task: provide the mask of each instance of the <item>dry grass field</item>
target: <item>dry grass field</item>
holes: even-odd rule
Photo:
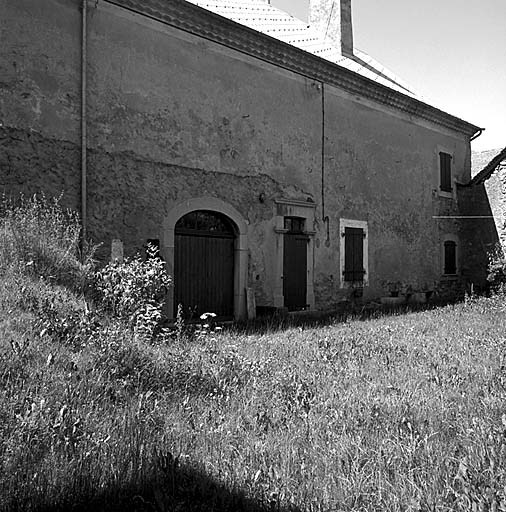
[[[159,333],[148,338],[119,317],[87,313],[78,285],[72,287],[68,276],[80,270],[76,261],[66,266],[65,279],[33,272],[34,260],[13,262],[12,250],[6,257],[8,232],[4,216],[0,284],[0,511],[86,510],[343,511],[506,511],[506,297],[498,295],[426,311],[380,316],[366,320],[352,319],[323,326],[273,327],[261,333],[238,330],[220,333],[208,327],[197,332]]]

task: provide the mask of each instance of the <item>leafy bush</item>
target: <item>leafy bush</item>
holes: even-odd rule
[[[489,255],[489,259],[487,280],[489,281],[490,285],[495,291],[499,291],[506,283],[506,256],[503,251],[501,246],[498,244],[495,248]]]
[[[148,249],[148,261],[143,261],[138,257],[108,264],[102,270],[95,272],[92,256],[95,248],[90,248],[82,263],[80,259],[80,223],[78,213],[63,209],[60,202],[61,198],[49,199],[42,195],[21,199],[17,204],[4,198],[0,205],[0,274],[10,292],[2,295],[2,305],[7,311],[18,309],[35,314],[40,331],[56,339],[78,345],[89,336],[90,322],[95,322],[100,317],[110,315],[123,321],[139,335],[146,339],[153,336],[162,318],[163,299],[170,282],[162,261],[156,257],[154,248]],[[71,292],[78,292],[96,296],[98,302],[97,315],[87,316],[87,309],[83,301],[79,305]],[[61,289],[53,288],[50,284],[64,285]]]
[[[156,257],[156,251],[151,245],[148,249],[148,258],[145,262],[138,256],[132,259],[127,259],[123,262],[111,262],[95,275],[95,283],[101,310],[126,322],[130,327],[134,328],[136,333],[146,338],[152,338],[162,317],[162,310],[165,296],[171,280],[165,269],[163,261]]]
[[[43,195],[22,199],[17,204],[5,198],[0,204],[0,272],[4,273],[7,269],[15,267],[25,275],[40,276],[78,291],[83,289],[93,267],[93,249],[84,258],[84,264],[80,260],[80,223],[77,213],[62,208],[60,198],[48,199]]]

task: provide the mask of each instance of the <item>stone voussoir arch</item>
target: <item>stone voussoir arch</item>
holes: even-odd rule
[[[246,298],[248,251],[248,223],[238,211],[231,205],[220,199],[213,197],[200,197],[187,199],[174,205],[165,216],[163,221],[161,245],[161,253],[166,263],[167,271],[173,276],[174,272],[175,226],[179,219],[188,213],[198,210],[207,210],[220,213],[228,217],[234,224],[237,229],[234,252],[234,318],[238,320],[246,317]],[[171,287],[167,296],[167,316],[173,319],[174,303],[174,288]]]

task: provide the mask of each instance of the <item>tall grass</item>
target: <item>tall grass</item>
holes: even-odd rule
[[[48,199],[43,195],[27,198],[22,197],[16,202],[4,197],[0,203],[0,272],[4,272],[8,269],[12,270],[14,265],[26,275],[41,276],[72,288],[82,289],[92,265],[93,247],[81,258],[80,243],[80,228],[78,216],[74,211],[62,209],[59,198]]]
[[[25,275],[4,273],[0,290],[0,335],[6,342],[0,352],[0,510],[347,510],[432,511],[506,510],[506,299],[499,295],[434,310],[367,320],[351,320],[321,327],[289,327],[260,334],[206,332],[193,337],[180,335],[176,342],[165,332],[147,342],[119,318],[100,316],[88,321],[80,296],[47,280]],[[40,318],[46,314],[48,299],[59,317],[75,320],[51,332],[40,328]]]

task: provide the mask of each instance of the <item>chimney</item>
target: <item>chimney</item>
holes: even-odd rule
[[[351,0],[310,0],[310,14],[309,19],[310,25],[331,40],[341,52],[342,55],[353,56],[353,34],[351,4]]]

